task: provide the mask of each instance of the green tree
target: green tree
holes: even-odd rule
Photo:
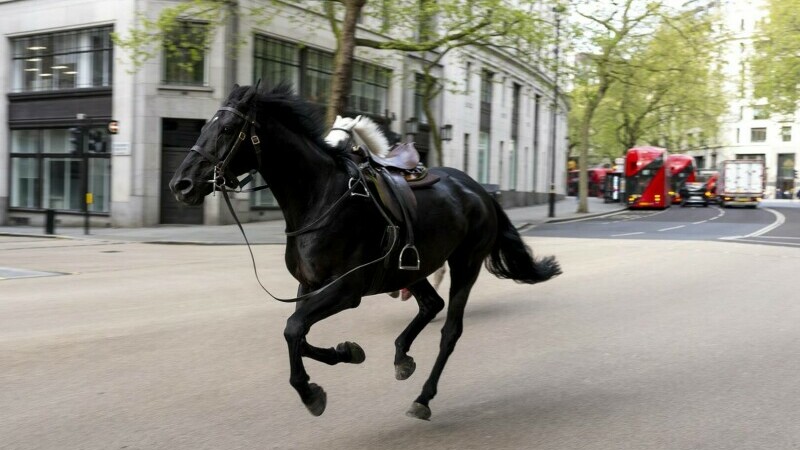
[[[797,110],[800,97],[800,29],[800,0],[767,0],[768,16],[757,24],[757,35],[754,37],[755,55],[752,59],[750,72],[753,81],[755,97],[768,99],[769,109],[775,113],[792,114]]]
[[[645,31],[654,29],[653,23],[660,14],[663,7],[660,3],[645,3],[639,0],[626,0],[610,4],[597,0],[580,3],[575,12],[586,21],[583,37],[587,51],[582,54],[576,68],[572,101],[581,112],[575,123],[579,153],[578,157],[579,177],[579,199],[577,212],[584,213],[588,212],[588,185],[587,172],[589,151],[591,144],[591,136],[596,112],[612,86],[620,80],[618,76],[628,64],[630,54],[635,52],[646,35]]]
[[[714,31],[715,17],[709,14],[690,11],[663,17],[656,31],[640,50],[631,54],[627,65],[618,67],[617,80],[608,91],[605,101],[598,108],[592,134],[592,143],[595,155],[612,159],[619,156],[627,149],[636,145],[664,145],[674,152],[686,147],[680,145],[687,135],[714,137],[718,132],[720,116],[725,112],[726,104],[722,83],[720,52],[724,41]]]

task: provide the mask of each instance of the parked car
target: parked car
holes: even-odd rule
[[[707,207],[709,204],[709,199],[711,195],[707,187],[707,183],[701,182],[685,182],[680,191],[681,204],[682,208],[688,205],[697,204]]]

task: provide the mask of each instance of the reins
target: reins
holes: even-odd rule
[[[348,170],[351,176],[348,182],[348,189],[322,214],[309,224],[295,231],[285,231],[286,237],[295,237],[314,230],[319,223],[328,216],[347,198],[354,196],[368,197],[387,223],[387,231],[390,235],[390,245],[383,255],[373,260],[355,267],[315,290],[294,298],[281,298],[274,295],[264,286],[260,279],[251,245],[229,197],[229,192],[251,192],[267,188],[267,184],[255,188],[241,189],[252,180],[253,171],[245,178],[238,182],[237,189],[229,189],[223,173],[246,137],[246,133],[249,129],[251,140],[255,149],[259,167],[261,166],[260,141],[254,129],[259,126],[254,120],[234,108],[221,106],[220,110],[230,111],[245,120],[237,139],[222,161],[197,145],[193,146],[190,150],[196,152],[215,165],[214,178],[206,181],[214,185],[214,192],[219,189],[231,214],[245,241],[251,260],[255,277],[262,290],[275,300],[287,303],[292,303],[304,300],[322,292],[352,273],[371,265],[386,260],[395,248],[398,239],[399,227],[395,225],[368,189],[362,170],[356,162],[348,158],[343,158],[353,171]],[[363,192],[357,192],[358,185],[363,188]],[[340,129],[350,134],[350,130]]]

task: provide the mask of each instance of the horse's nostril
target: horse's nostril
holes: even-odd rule
[[[185,194],[192,190],[193,184],[191,180],[185,179],[180,179],[174,186],[174,192],[178,192],[182,194]]]

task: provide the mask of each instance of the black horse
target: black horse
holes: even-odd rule
[[[326,405],[325,390],[310,382],[302,360],[305,356],[328,364],[364,362],[364,351],[356,344],[348,341],[331,348],[314,347],[305,339],[312,325],[345,309],[358,307],[363,296],[409,287],[419,306],[419,312],[396,340],[395,366],[397,379],[407,379],[415,370],[414,359],[407,354],[418,333],[445,307],[445,303],[425,278],[447,261],[451,269],[451,283],[446,321],[443,326],[439,353],[427,382],[407,414],[422,419],[430,419],[429,401],[436,395],[439,377],[462,332],[466,301],[485,261],[488,271],[497,276],[531,284],[544,281],[562,272],[553,256],[535,260],[502,209],[483,187],[461,171],[450,168],[431,168],[441,180],[429,187],[414,191],[419,211],[412,228],[421,259],[420,270],[398,270],[399,246],[387,247],[387,217],[377,208],[373,197],[349,194],[364,193],[363,187],[353,187],[362,181],[347,148],[333,148],[323,140],[324,130],[315,108],[292,93],[292,89],[282,84],[269,92],[259,92],[257,86],[236,87],[203,131],[169,184],[178,201],[197,205],[213,190],[236,186],[237,177],[256,168],[269,185],[285,217],[288,233],[285,257],[287,269],[299,282],[298,295],[302,297],[284,330],[290,356],[290,381],[313,416],[322,414]],[[350,269],[378,260],[357,270]]]

